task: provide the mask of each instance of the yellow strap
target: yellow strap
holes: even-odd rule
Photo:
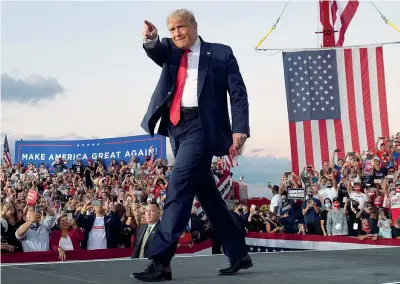
[[[386,23],[399,32],[400,32],[400,28],[396,27],[391,21],[387,20],[386,19]]]
[[[276,27],[275,25],[273,26],[272,26],[268,32],[259,42],[256,47],[256,49],[262,44],[271,33]]]

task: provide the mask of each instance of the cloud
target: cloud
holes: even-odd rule
[[[62,85],[53,77],[49,77],[45,78],[39,75],[31,75],[24,79],[19,79],[12,77],[7,74],[1,74],[1,101],[15,101],[24,103],[31,102],[37,102],[41,100],[50,100],[55,98],[57,94],[61,94],[64,93],[64,89]]]
[[[254,149],[249,152],[253,154],[261,152],[268,150],[266,149],[261,148],[259,149]]]

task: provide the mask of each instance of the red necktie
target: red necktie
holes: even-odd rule
[[[180,116],[181,100],[184,88],[186,77],[188,65],[188,54],[191,50],[185,50],[182,55],[177,75],[175,90],[173,95],[173,99],[170,108],[170,119],[173,125],[176,126],[180,120]]]

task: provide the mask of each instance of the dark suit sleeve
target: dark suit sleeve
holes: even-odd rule
[[[77,226],[78,226],[86,230],[90,231],[93,224],[93,219],[91,219],[91,216],[94,216],[92,215],[81,214],[80,211],[77,215],[76,220]]]
[[[133,249],[134,247],[133,254],[132,252],[131,258],[137,258],[139,257],[141,241],[143,240],[139,239],[141,235],[141,233],[144,227],[143,226],[145,225],[142,225],[136,228],[134,235],[134,240]]]
[[[153,46],[149,47],[150,43],[144,43],[143,46],[149,58],[151,58],[155,63],[161,67],[162,67],[167,60],[168,56],[168,50],[166,42],[165,38],[164,40],[163,38],[161,42],[158,36],[155,42],[157,43]]]
[[[232,118],[232,129],[233,133],[242,133],[247,135],[247,137],[250,137],[249,119],[249,108],[247,92],[244,82],[239,69],[238,63],[235,57],[231,48],[229,47],[227,56],[228,68],[228,90],[230,97],[231,110]]]

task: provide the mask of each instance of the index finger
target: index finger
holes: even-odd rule
[[[152,23],[146,20],[144,22],[149,28],[154,26]]]

